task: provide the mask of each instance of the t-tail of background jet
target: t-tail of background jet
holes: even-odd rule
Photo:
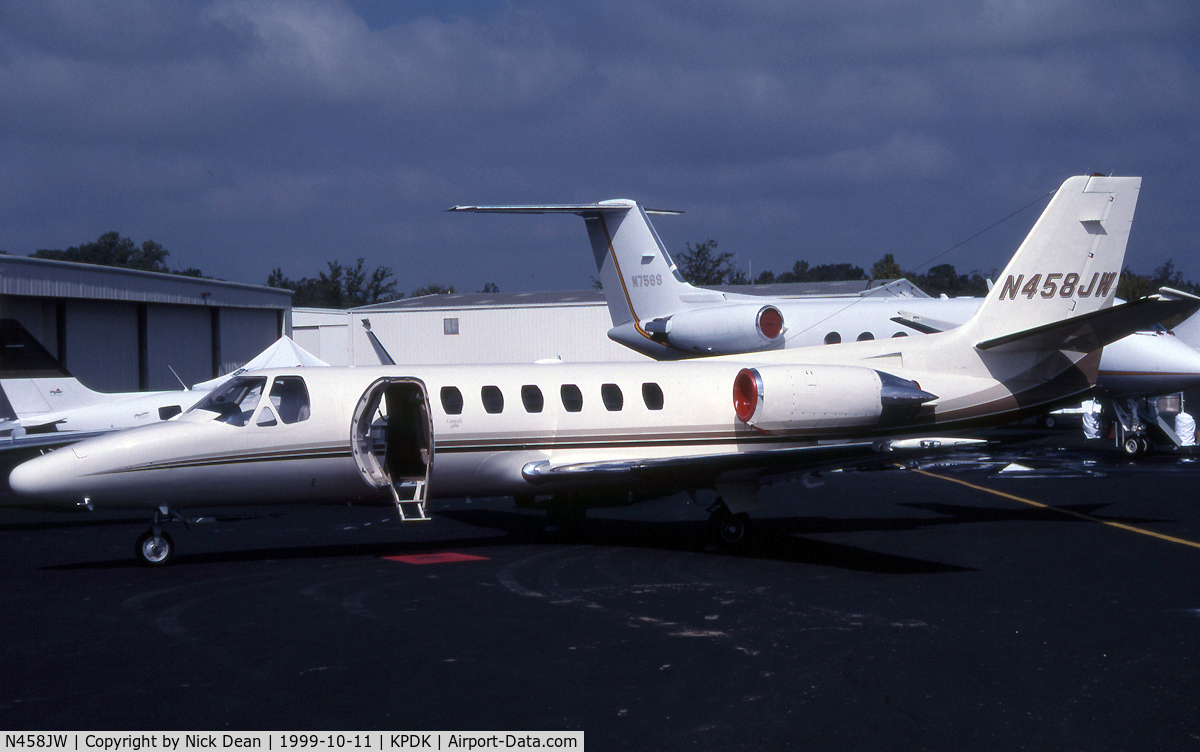
[[[676,214],[680,212],[645,209],[630,199],[615,199],[592,204],[509,206],[454,206],[450,211],[535,214],[568,213],[583,216],[613,324],[609,337],[656,359],[665,359],[769,350],[784,346],[785,324],[780,309],[753,296],[731,294],[695,287],[684,280],[649,219],[649,214]]]
[[[11,420],[19,419],[36,423],[36,416],[102,403],[111,399],[110,395],[93,391],[84,386],[15,319],[2,319],[0,324],[0,411]]]

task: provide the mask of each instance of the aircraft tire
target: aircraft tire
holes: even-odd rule
[[[745,512],[736,514],[726,514],[715,517],[713,521],[718,544],[723,548],[729,550],[737,550],[745,547],[750,538],[751,519]]]
[[[1144,446],[1141,438],[1135,435],[1125,437],[1121,447],[1123,453],[1130,457],[1136,457],[1144,451]]]
[[[166,565],[172,558],[175,550],[173,541],[167,533],[161,532],[155,536],[154,530],[147,530],[137,540],[135,551],[136,556],[140,564],[153,567]]]

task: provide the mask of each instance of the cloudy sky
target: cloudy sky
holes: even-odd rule
[[[747,269],[785,271],[796,261],[869,265],[890,251],[904,267],[914,268],[1052,190],[1070,175],[1094,172],[1145,177],[1126,263],[1144,273],[1171,257],[1189,279],[1200,279],[1200,7],[1194,0],[840,0],[713,2],[594,0],[586,3],[351,0],[43,0],[0,3],[0,249],[16,254],[85,243],[110,230],[168,247],[171,264],[229,280],[262,284],[275,266],[292,278],[315,275],[333,258],[393,267],[402,291],[435,282],[471,292],[492,281],[505,291],[579,289],[595,274],[582,221],[572,216],[446,215],[451,204],[577,202],[623,197],[687,213],[655,221],[669,250],[713,237]],[[1002,266],[1044,205],[1043,201],[935,262],[986,272]]]

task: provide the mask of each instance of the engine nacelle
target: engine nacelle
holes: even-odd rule
[[[744,304],[731,304],[685,311],[644,323],[644,328],[657,341],[683,351],[713,355],[746,353],[771,349],[783,345],[785,328],[782,313],[774,305]]]
[[[849,428],[891,424],[915,416],[921,405],[938,397],[920,389],[916,382],[872,369],[858,366],[796,365],[742,369],[734,379],[733,400],[736,417],[744,423],[764,431]]]

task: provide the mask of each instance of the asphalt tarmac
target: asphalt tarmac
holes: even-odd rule
[[[1200,747],[1200,463],[1189,455],[1161,454],[1130,463],[1109,449],[1048,442],[957,456],[913,470],[826,474],[817,482],[770,486],[749,547],[734,554],[710,546],[705,511],[682,496],[593,513],[577,536],[545,531],[544,516],[501,499],[466,499],[435,505],[433,522],[401,525],[387,508],[320,506],[188,511],[205,519],[169,528],[180,551],[171,566],[152,570],[135,565],[132,545],[148,521],[141,513],[58,513],[0,510],[0,726],[7,730],[584,730],[589,749],[1192,750]]]

